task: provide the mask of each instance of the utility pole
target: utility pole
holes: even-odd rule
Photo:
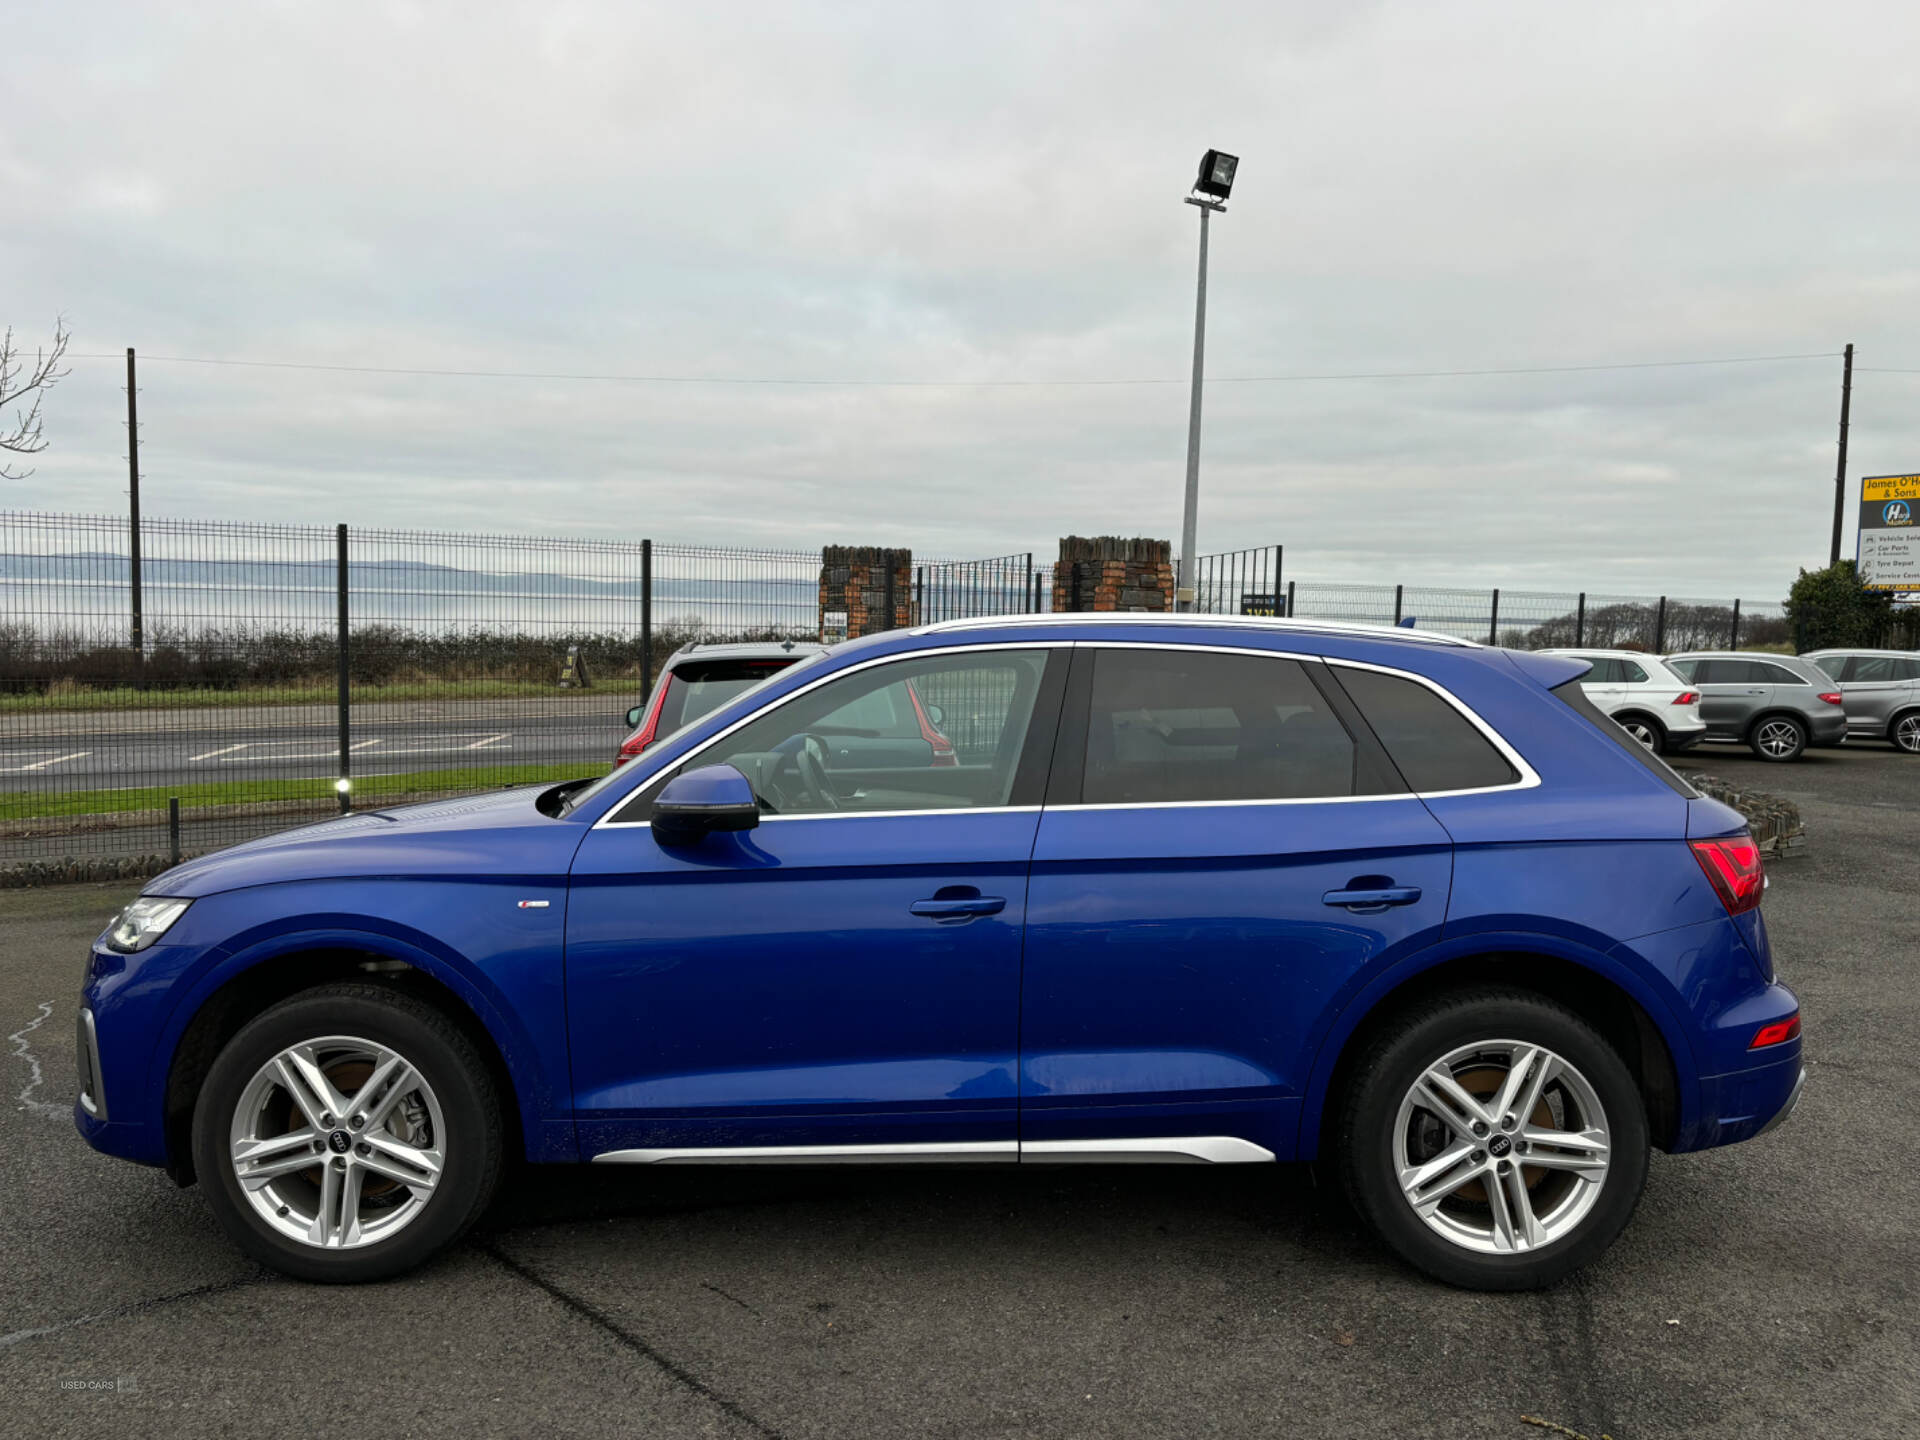
[[[137,659],[144,657],[141,536],[137,409],[136,360],[134,347],[126,349],[127,378],[126,383],[129,458],[131,647]]]
[[[1851,381],[1853,365],[1854,344],[1848,343],[1844,348],[1842,401],[1840,415],[1838,449],[1830,559],[1830,565],[1837,565],[1840,561],[1844,512],[1846,500],[1846,477]]]

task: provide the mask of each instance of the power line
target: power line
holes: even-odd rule
[[[622,383],[687,386],[697,385],[834,388],[1074,388],[1185,385],[1187,378],[1108,379],[902,380],[501,371],[350,365],[142,354],[144,361],[212,366],[378,375]],[[1588,364],[1470,368],[1434,370],[1309,373],[1208,377],[1207,384],[1248,384],[1511,376],[1724,366],[1837,358],[1838,351],[1791,354]],[[75,354],[73,360],[119,359],[119,355]]]

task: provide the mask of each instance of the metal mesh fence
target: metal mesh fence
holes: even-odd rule
[[[695,641],[815,638],[820,633],[820,553],[287,525],[147,519],[137,568],[125,519],[0,512],[0,879],[150,872],[173,860],[340,811],[600,772],[624,734],[623,718],[676,647]],[[1300,583],[1284,579],[1279,546],[1202,557],[1194,580],[1201,610],[1417,626],[1524,648],[1576,644],[1664,650],[1791,643],[1780,606],[1690,599]],[[1055,567],[1022,553],[970,561],[921,561],[912,574],[915,622],[1051,610]],[[985,682],[925,697],[964,754],[991,743],[984,717],[1003,697]]]

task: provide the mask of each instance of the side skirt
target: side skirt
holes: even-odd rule
[[[1275,1161],[1272,1151],[1238,1137],[1215,1136],[1021,1142],[1011,1141],[900,1144],[634,1149],[605,1152],[593,1157],[593,1164],[727,1164],[1070,1163],[1256,1163]]]

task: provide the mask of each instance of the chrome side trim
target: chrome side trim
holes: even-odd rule
[[[1778,1112],[1756,1132],[1753,1138],[1759,1138],[1779,1127],[1791,1116],[1801,1098],[1807,1073],[1803,1064],[1799,1071],[1789,1096]]]
[[[1395,638],[1436,645],[1486,649],[1483,643],[1439,632],[1363,622],[1296,620],[1274,617],[1118,612],[1049,612],[1023,615],[980,616],[932,623],[910,630],[913,635],[939,634],[993,626],[1130,625],[1262,630],[1310,634],[1338,634],[1372,638]]]
[[[91,1008],[84,1007],[80,1010],[81,1024],[81,1043],[85,1046],[87,1073],[91,1086],[81,1086],[78,1096],[79,1103],[89,1116],[103,1120],[107,1118],[96,1026]]]
[[[606,1152],[593,1156],[593,1163],[626,1164],[766,1164],[1017,1162],[1019,1156],[1018,1141],[1005,1141],[855,1145],[771,1146],[739,1147],[635,1149]]]
[[[1020,1154],[1023,1163],[1267,1163],[1277,1159],[1271,1150],[1241,1138],[1228,1136],[1040,1141],[1022,1142]]]
[[[605,1152],[593,1157],[593,1163],[650,1164],[1013,1163],[1258,1163],[1275,1161],[1272,1151],[1235,1136],[1202,1136],[1021,1142],[1011,1141],[889,1144],[636,1149]]]
[[[1073,647],[1072,640],[1032,640],[1022,641],[979,642],[892,653],[825,674],[785,696],[773,705],[756,708],[692,749],[669,760],[658,762],[621,795],[591,828],[646,828],[651,821],[617,821],[613,818],[644,789],[667,770],[687,764],[741,728],[774,712],[825,684],[879,665],[910,661],[937,655],[979,652],[1041,650]],[[965,814],[1027,807],[955,807]],[[817,819],[823,816],[810,815],[768,818]],[[957,810],[943,810],[929,813],[950,814]],[[913,814],[909,812],[866,812],[870,813]]]

